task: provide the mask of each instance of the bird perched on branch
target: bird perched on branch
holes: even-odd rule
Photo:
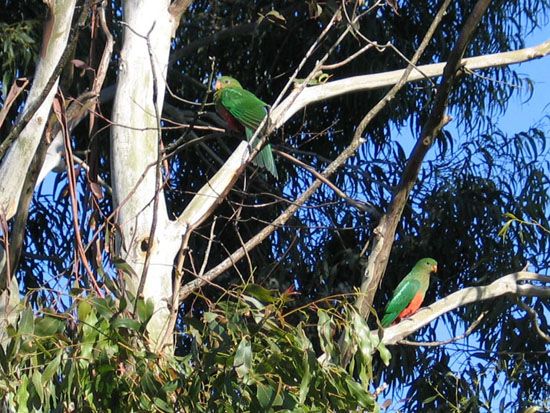
[[[250,141],[256,130],[267,114],[267,109],[268,105],[249,91],[245,90],[237,80],[228,76],[222,76],[216,81],[214,99],[216,110],[221,117],[227,122],[229,129],[238,132],[245,132],[248,141]],[[277,179],[278,175],[270,145],[268,144],[261,150],[253,161],[254,164],[266,168]]]
[[[392,298],[387,305],[381,323],[382,327],[387,327],[393,323],[396,319],[401,319],[409,316],[415,313],[420,307],[424,299],[427,290],[429,286],[430,274],[437,271],[437,262],[431,258],[425,258],[418,261],[411,271],[402,280],[394,291]]]

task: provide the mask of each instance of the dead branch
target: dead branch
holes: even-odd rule
[[[521,308],[527,312],[532,321],[534,329],[541,338],[547,342],[550,343],[550,335],[542,331],[540,324],[538,320],[538,315],[536,311],[532,308],[520,300],[518,298],[517,303]]]
[[[311,173],[315,178],[320,180],[329,187],[340,197],[345,200],[345,201],[359,210],[371,214],[373,217],[380,218],[380,213],[374,205],[361,201],[352,198],[339,188],[327,178],[326,178],[315,169],[291,155],[282,151],[274,150],[278,155],[287,159]]]
[[[275,128],[282,126],[289,118],[302,109],[311,104],[347,94],[379,89],[394,85],[402,76],[406,69],[356,76],[308,87],[289,105],[289,99],[296,94],[295,90],[282,102],[279,108],[273,110],[270,117]],[[480,69],[502,67],[542,58],[550,54],[550,39],[540,44],[532,47],[505,52],[472,57],[461,59],[459,66],[472,72]],[[409,77],[407,81],[412,82],[441,76],[447,63],[443,62],[418,66]]]

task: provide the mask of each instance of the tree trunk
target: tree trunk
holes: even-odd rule
[[[23,179],[13,179],[14,175],[24,176],[35,153],[44,131],[54,96],[57,90],[58,78],[47,97],[20,135],[8,151],[0,168],[0,211],[5,214],[7,219],[11,218],[15,213],[23,183]],[[70,30],[76,0],[57,0],[51,10],[50,19],[45,23],[44,38],[41,50],[40,59],[35,72],[34,79],[25,108],[29,106],[37,100],[45,86],[48,82],[65,48]]]
[[[141,277],[146,276],[141,295],[145,300],[152,300],[154,304],[154,315],[148,325],[148,331],[153,342],[157,343],[164,336],[170,314],[168,305],[172,296],[172,272],[174,259],[180,245],[175,225],[168,220],[163,190],[156,184],[159,134],[157,127],[164,97],[166,71],[173,28],[178,23],[169,11],[170,2],[166,0],[126,0],[124,4],[124,43],[121,51],[117,87],[113,109],[113,126],[111,130],[111,164],[114,207],[119,209],[117,217],[121,232],[117,240],[117,252],[132,268],[136,274],[126,276],[126,289],[134,296],[138,295]],[[149,247],[149,238],[155,215],[156,221],[153,242]],[[147,273],[142,274],[148,253],[150,261]],[[158,197],[158,209],[154,210],[156,192]]]
[[[43,136],[55,93],[57,90],[58,78],[55,82],[50,92],[37,111],[7,152],[0,167],[0,214],[3,214],[6,220],[14,216],[16,212],[22,188],[25,180],[19,178],[26,175],[37,148]],[[40,95],[49,81],[58,62],[66,46],[71,26],[76,0],[56,0],[50,7],[50,17],[45,24],[43,43],[41,49],[40,58],[34,75],[32,87],[25,105],[25,110],[39,99]],[[2,342],[3,334],[5,327],[16,320],[17,316],[16,306],[19,302],[19,286],[15,276],[6,273],[6,259],[3,247],[0,253],[0,277],[11,277],[1,281],[0,296],[0,342]]]

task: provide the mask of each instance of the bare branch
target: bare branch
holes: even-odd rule
[[[536,311],[520,300],[517,300],[517,304],[524,310],[527,312],[532,321],[535,330],[540,337],[547,342],[550,343],[550,337],[547,333],[543,332],[538,321],[538,315]]]
[[[458,70],[461,64],[461,59],[470,40],[491,0],[478,0],[472,12],[465,23],[455,47],[449,57],[429,116],[408,160],[387,212],[382,218],[374,231],[371,253],[364,271],[361,287],[361,294],[357,302],[358,310],[364,317],[368,317],[374,298],[384,274],[389,258],[395,236],[395,232],[400,221],[402,213],[415,182],[422,163],[425,156],[442,127],[451,119],[445,115],[449,94],[455,82]]]
[[[320,180],[334,191],[337,195],[356,208],[361,211],[366,212],[370,214],[375,217],[380,218],[380,213],[374,205],[361,201],[352,198],[339,188],[327,178],[326,178],[316,170],[312,167],[299,160],[293,156],[287,153],[281,151],[275,150],[278,155],[287,159],[300,166],[305,169],[312,174],[315,178]]]
[[[322,65],[320,69],[323,70],[332,70],[343,66],[350,62],[371,48],[375,47],[377,45],[373,43],[370,43],[365,46],[356,52],[345,59],[337,63],[332,64],[328,64]]]
[[[295,99],[291,105],[286,105],[287,100],[296,92],[293,91],[281,104],[279,109],[271,111],[271,119],[275,127],[280,127],[291,117],[300,110],[311,104],[346,94],[384,88],[394,85],[403,75],[405,69],[351,77],[322,84],[308,87]],[[550,39],[540,44],[532,47],[512,51],[479,56],[462,59],[458,66],[463,67],[469,71],[473,71],[481,69],[507,66],[545,57],[550,53]],[[443,62],[418,66],[418,70],[413,71],[407,80],[410,82],[422,80],[428,77],[432,78],[441,76],[447,63]]]
[[[387,345],[398,343],[408,336],[442,315],[459,307],[473,303],[496,298],[508,294],[512,294],[516,296],[536,296],[544,298],[550,297],[550,286],[537,286],[530,284],[519,284],[519,282],[528,281],[534,281],[548,283],[548,278],[540,274],[523,271],[519,271],[506,275],[485,286],[471,287],[465,288],[454,293],[428,306],[421,309],[411,317],[403,320],[399,323],[383,330],[382,342]]]

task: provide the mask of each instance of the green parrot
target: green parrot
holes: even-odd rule
[[[218,113],[228,124],[229,129],[238,132],[245,132],[248,141],[250,141],[256,130],[267,114],[267,104],[258,98],[252,93],[244,89],[236,79],[226,76],[222,76],[216,81],[214,98],[215,106]],[[268,144],[261,150],[253,161],[256,165],[266,168],[275,178],[279,178],[272,153],[271,146]]]
[[[425,258],[418,261],[411,271],[402,280],[394,291],[392,298],[387,305],[381,323],[382,327],[387,327],[391,325],[394,320],[404,318],[413,314],[419,309],[423,301],[429,285],[430,275],[433,272],[437,272],[437,262],[431,258]]]

